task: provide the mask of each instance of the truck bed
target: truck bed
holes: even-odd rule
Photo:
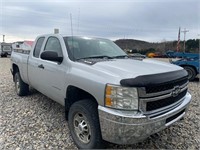
[[[13,62],[12,65],[18,64],[16,65],[19,67],[19,71],[22,73],[20,74],[22,79],[25,83],[28,83],[28,60],[30,51],[26,50],[19,49],[15,49],[13,50],[11,56],[12,54],[11,61]]]

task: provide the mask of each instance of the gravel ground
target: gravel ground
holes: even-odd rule
[[[59,104],[51,100],[45,96],[34,90],[31,90],[31,94],[25,97],[21,97],[17,96],[14,90],[14,85],[11,74],[9,70],[10,66],[10,58],[0,58],[0,149],[17,149],[15,150],[25,149],[77,149],[69,133],[68,124],[65,120],[64,113],[64,108]],[[130,149],[196,149],[200,149],[200,131],[199,133],[200,125],[200,90],[199,92],[200,86],[198,80],[189,83],[189,90],[193,98],[190,107],[186,116],[184,120],[182,120],[168,128],[148,138],[143,142],[132,145],[122,145],[108,144],[108,148],[115,149],[113,148]]]

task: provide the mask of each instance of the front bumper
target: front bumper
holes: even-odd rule
[[[104,107],[100,106],[98,108],[100,123],[102,135],[102,138],[107,141],[118,144],[131,144],[136,143],[142,140],[143,140],[153,134],[162,130],[180,119],[184,116],[187,110],[187,108],[191,100],[191,94],[187,93],[182,103],[177,107],[176,108],[171,110],[166,113],[160,115],[153,118],[150,117],[142,114],[142,113],[130,111],[123,111]]]

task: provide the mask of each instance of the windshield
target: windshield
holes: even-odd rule
[[[111,58],[123,56],[127,56],[127,54],[113,42],[109,40],[105,39],[88,38],[80,37],[64,37],[64,40],[68,51],[69,57],[72,60],[86,59],[93,58],[102,58],[106,57],[107,58]]]

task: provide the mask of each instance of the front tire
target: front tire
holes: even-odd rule
[[[188,78],[190,81],[194,80],[196,76],[196,72],[193,68],[188,66],[184,66],[184,68],[188,73]]]
[[[29,90],[29,85],[23,82],[22,80],[19,72],[16,72],[14,78],[15,86],[15,90],[17,94],[17,95],[22,96],[24,96],[28,94]]]
[[[68,118],[68,122],[70,131],[73,139],[78,148],[83,149],[97,149],[103,148],[103,141],[102,139],[100,127],[98,114],[97,107],[98,106],[94,101],[85,99],[87,100],[81,100],[74,103],[70,108]]]

